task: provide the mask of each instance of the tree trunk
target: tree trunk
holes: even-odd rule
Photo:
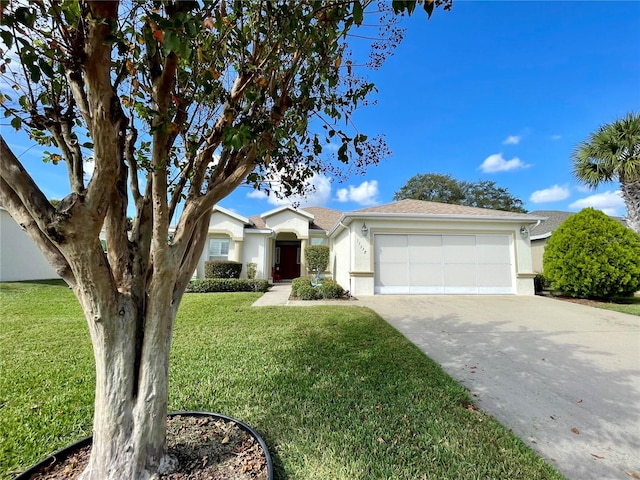
[[[108,298],[101,298],[96,303],[96,289],[91,294],[91,303],[84,292],[78,292],[88,320],[93,345],[96,368],[96,386],[92,449],[89,463],[82,475],[82,480],[133,480],[157,478],[158,474],[165,473],[173,469],[173,461],[166,454],[166,426],[168,391],[168,368],[172,329],[176,309],[172,308],[170,299],[155,298],[151,293],[146,301],[154,306],[141,315],[146,310],[125,295],[117,294],[118,301],[114,302]],[[91,309],[85,307],[93,302]]]
[[[621,182],[622,195],[625,202],[627,213],[627,218],[626,220],[628,227],[640,235],[640,180],[632,182]]]

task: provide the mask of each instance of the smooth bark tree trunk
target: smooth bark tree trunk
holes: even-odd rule
[[[633,182],[621,182],[622,195],[625,202],[627,213],[627,219],[626,219],[628,227],[640,235],[640,180]]]
[[[174,461],[166,453],[166,426],[168,391],[168,371],[172,329],[177,308],[172,307],[170,299],[150,295],[146,301],[152,304],[142,316],[137,313],[145,311],[129,297],[118,293],[116,304],[108,298],[97,300],[95,290],[88,299],[86,292],[77,292],[87,316],[94,352],[96,368],[96,384],[92,450],[89,463],[82,475],[82,480],[133,480],[157,478],[158,474],[172,471]]]

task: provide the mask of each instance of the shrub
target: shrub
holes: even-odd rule
[[[545,277],[553,289],[574,297],[585,298],[606,298],[631,295],[640,288],[640,236],[605,214],[590,207],[566,219],[552,235],[545,249],[543,260]]]
[[[546,279],[542,273],[537,273],[534,278],[534,287],[535,293],[536,295],[541,294],[544,290],[548,288],[548,283]]]
[[[247,278],[250,279],[254,279],[256,275],[257,269],[257,264],[255,263],[250,262],[248,263],[247,264]]]
[[[298,287],[297,292],[297,297],[303,300],[316,300],[321,298],[320,294],[318,289],[310,284],[309,285],[303,284]]]
[[[186,291],[193,293],[231,292],[266,292],[269,287],[269,282],[264,279],[230,279],[208,278],[206,279],[192,280],[187,287]]]
[[[345,290],[338,283],[333,280],[327,279],[320,286],[318,290],[322,298],[327,299],[334,299],[341,298],[345,295]]]
[[[329,262],[330,254],[330,250],[328,246],[324,245],[310,245],[305,248],[305,257],[308,269],[313,272],[320,273],[326,270]]]
[[[309,277],[300,277],[292,280],[291,296],[295,297],[299,297],[299,291],[300,287],[307,286],[308,286],[312,287],[311,280]]]
[[[242,264],[238,262],[225,260],[205,261],[205,278],[215,278],[230,279],[230,278],[239,279],[242,268]]]

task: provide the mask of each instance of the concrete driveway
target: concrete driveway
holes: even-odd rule
[[[619,479],[640,478],[640,317],[627,315],[542,297],[494,296],[389,296],[360,297],[359,303],[373,309],[443,367],[454,378],[468,388],[480,408],[494,416],[570,479]]]

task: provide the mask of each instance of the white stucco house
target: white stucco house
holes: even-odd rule
[[[403,200],[393,203],[347,212],[318,207],[298,209],[285,205],[254,217],[246,217],[221,207],[215,207],[210,222],[208,243],[202,255],[196,272],[198,277],[204,277],[204,264],[206,260],[226,259],[244,263],[243,276],[248,262],[257,263],[257,278],[288,280],[307,274],[303,249],[308,245],[322,244],[330,246],[329,274],[353,295],[396,294],[505,294],[534,295],[532,258],[529,228],[542,219],[532,215],[415,200]]]
[[[194,274],[203,279],[206,260],[231,260],[243,263],[243,277],[249,262],[257,264],[257,277],[272,280],[288,280],[307,274],[304,252],[306,245],[322,244],[331,247],[328,274],[353,295],[398,294],[505,294],[534,295],[531,240],[528,230],[544,218],[532,215],[414,200],[403,200],[398,202],[347,212],[320,207],[297,208],[283,206],[252,217],[247,217],[218,206],[214,208],[210,221],[207,243]],[[0,281],[12,281],[57,278],[56,274],[30,239],[4,209],[0,208]]]

